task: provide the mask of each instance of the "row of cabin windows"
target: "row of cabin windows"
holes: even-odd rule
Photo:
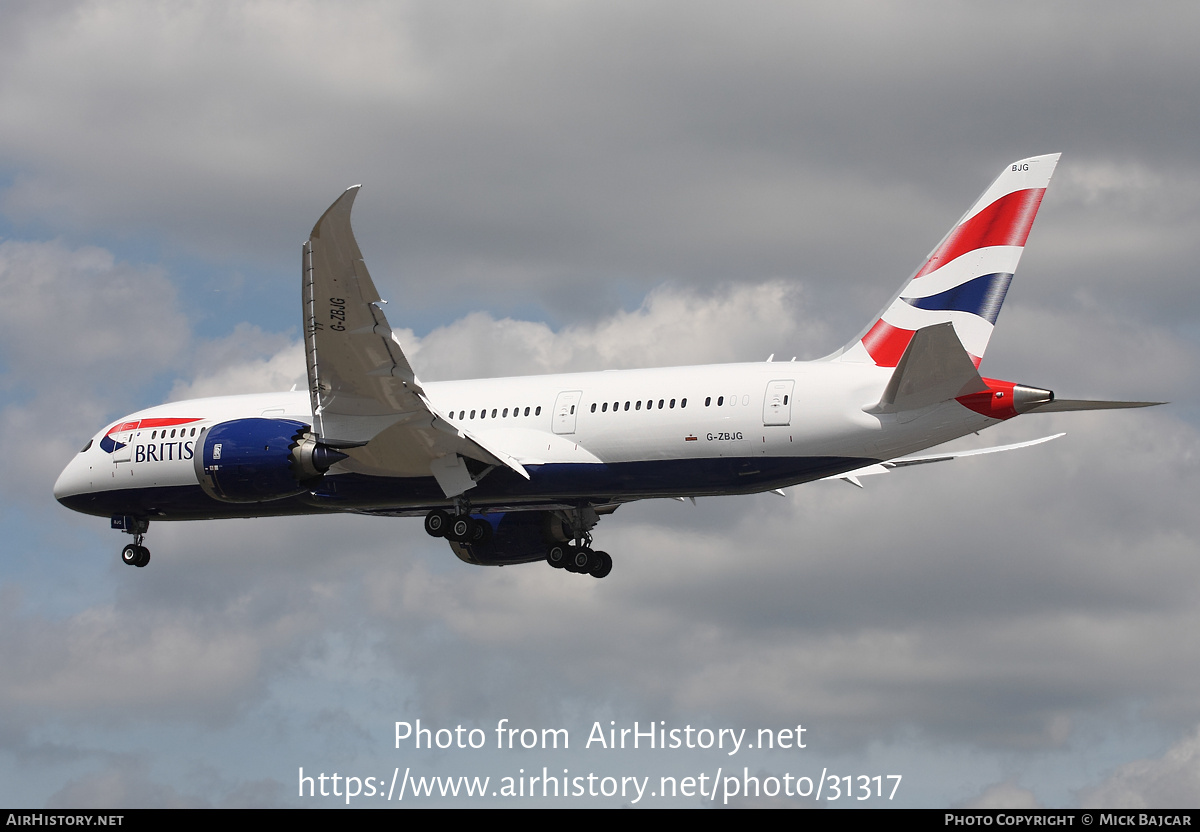
[[[665,403],[668,400],[658,399],[657,408],[662,410],[665,406],[673,410],[676,406],[676,400],[672,399]],[[726,396],[719,396],[716,400],[716,406],[726,406]],[[644,406],[648,411],[656,406],[654,400],[647,400]],[[632,402],[633,410],[640,410],[644,407],[642,401]],[[599,405],[600,412],[607,412],[610,405],[606,402]],[[622,408],[622,402],[614,402],[611,408],[615,412]],[[712,406],[714,398],[710,396],[705,398],[705,407]],[[730,396],[728,402],[729,406],[734,406],[737,402],[737,396]],[[683,397],[678,404],[681,409],[687,407],[687,399]],[[631,402],[627,401],[623,405],[623,409],[627,411],[631,409]],[[595,413],[598,405],[594,403],[591,406],[591,412]],[[786,396],[783,404],[788,404]]]
[[[489,418],[505,418],[510,417],[510,408],[492,408],[489,413],[488,409],[471,410],[467,417],[468,410],[458,410],[457,418],[452,410],[450,417],[460,419],[475,419],[478,412],[478,418],[482,419]],[[511,417],[528,416],[532,415],[540,416],[542,410],[540,406],[533,408],[526,406],[522,411],[522,407],[511,408]]]
[[[665,400],[660,398],[657,402],[657,408],[661,410],[665,408],[674,409],[676,405],[676,399]],[[623,410],[628,411],[632,408],[637,411],[643,409],[643,402],[639,401],[633,402],[625,401],[623,405]],[[647,411],[655,408],[655,400],[646,400],[644,406]],[[611,408],[614,413],[622,408],[622,402],[613,402]],[[716,401],[716,406],[724,406],[727,398],[721,395]],[[608,402],[599,403],[600,412],[607,412],[609,408]],[[737,396],[730,396],[728,405],[732,406],[737,403]],[[680,409],[685,408],[688,400],[684,398],[678,401]],[[712,406],[713,400],[711,396],[705,398],[705,407]],[[593,403],[590,409],[592,413],[597,412],[597,404]]]
[[[624,401],[623,410],[628,411],[632,408],[636,411],[643,410],[643,402],[639,400],[635,402]],[[677,403],[677,399],[670,399],[668,405],[667,400],[659,399],[656,407],[661,410],[665,408],[674,409]],[[654,400],[646,400],[644,406],[646,410],[654,409],[655,404]],[[609,402],[599,403],[600,412],[609,412]],[[611,409],[614,413],[622,409],[619,401],[612,403]],[[680,409],[686,408],[688,399],[684,398],[678,401]],[[597,411],[598,403],[592,403],[590,410],[593,414]]]
[[[449,417],[461,420],[479,418],[510,418],[510,408],[492,408],[489,413],[487,408],[477,411],[458,410],[457,415],[452,411]],[[611,409],[614,413],[620,410],[629,411],[631,408],[636,411],[654,409],[657,404],[652,400],[640,401],[612,402]],[[528,407],[519,407],[511,408],[511,417],[527,416],[540,416],[542,408],[538,406],[534,408]],[[677,405],[677,399],[658,399],[657,409],[674,409]],[[610,406],[608,402],[592,403],[589,412],[609,412]],[[716,398],[716,407],[724,406],[726,401],[725,395]],[[683,398],[678,401],[678,406],[681,410],[687,406],[687,398]],[[705,399],[705,407],[712,406],[714,399],[710,396]],[[732,395],[729,399],[730,407],[737,403],[737,397]]]
[[[157,435],[160,431],[152,431],[151,439],[164,438],[176,438],[176,429],[171,429],[169,437],[166,429],[162,429],[161,436]],[[188,428],[178,429],[178,433],[180,438],[191,436],[194,437],[197,433],[197,428],[193,427],[188,434]]]

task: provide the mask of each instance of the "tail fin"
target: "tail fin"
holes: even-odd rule
[[[936,247],[895,298],[864,333],[830,357],[836,360],[896,367],[917,330],[949,321],[977,368],[982,359],[1009,284],[1017,266],[1034,219],[1060,154],[1027,158],[1010,164],[996,179]]]

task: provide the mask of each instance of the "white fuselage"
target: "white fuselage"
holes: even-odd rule
[[[952,401],[896,415],[870,413],[894,371],[869,364],[820,361],[719,365],[426,383],[424,389],[435,411],[449,423],[510,454],[532,473],[528,482],[503,469],[487,473],[467,496],[476,507],[614,502],[650,497],[750,493],[817,479],[929,447],[997,423]],[[406,478],[373,470],[368,451],[338,463],[326,474],[324,486],[305,498],[241,504],[222,503],[201,492],[194,462],[198,439],[213,425],[244,418],[278,418],[313,424],[309,394],[303,391],[180,401],[140,411],[101,431],[66,467],[55,486],[55,496],[73,508],[99,515],[137,514],[169,519],[360,510],[414,515],[446,502],[429,475]]]

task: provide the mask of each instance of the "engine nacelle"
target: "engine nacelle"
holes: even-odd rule
[[[478,565],[497,566],[530,562],[545,559],[550,543],[565,541],[553,526],[552,519],[555,513],[546,511],[498,513],[472,516],[475,520],[490,523],[493,531],[490,542],[481,544],[449,543],[455,555],[465,562]]]
[[[305,493],[317,484],[329,468],[346,455],[319,444],[307,424],[286,419],[248,418],[221,423],[208,430],[195,453],[194,464],[201,487],[212,498],[226,502],[241,503],[267,502]]]

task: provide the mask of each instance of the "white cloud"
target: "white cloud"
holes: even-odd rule
[[[48,497],[58,467],[69,459],[125,399],[166,368],[174,365],[191,338],[189,324],[180,312],[174,287],[162,270],[119,262],[107,251],[93,247],[71,248],[57,242],[20,242],[8,240],[0,243],[0,290],[8,301],[0,306],[0,383],[7,393],[0,415],[0,444],[10,476],[0,480],[0,489],[8,499],[40,501]]]
[[[820,322],[819,311],[805,307],[800,285],[779,281],[751,285],[732,285],[711,292],[669,287],[653,291],[636,311],[620,312],[592,323],[570,326],[555,332],[545,324],[507,319],[497,321],[484,313],[475,313],[431,333],[414,346],[411,358],[422,377],[429,380],[764,360],[771,353],[784,362],[797,353],[810,356],[824,348],[831,352],[829,329]]]
[[[200,343],[190,354],[195,376],[190,380],[177,379],[168,397],[169,401],[253,393],[274,392],[292,389],[306,389],[307,375],[302,342],[275,334],[267,334],[255,327],[243,323],[236,326],[230,335]]]
[[[1123,809],[1194,809],[1200,802],[1200,728],[1172,746],[1159,758],[1137,760],[1121,766],[1097,787],[1083,791],[1079,796],[1079,805],[1084,808]]]
[[[111,253],[95,247],[71,248],[56,242],[21,242],[9,240],[0,243],[0,288],[8,300],[0,311],[0,351],[6,383],[26,394],[45,380],[53,380],[61,386],[83,386],[90,390],[113,389],[131,377],[133,383],[172,364],[190,335],[189,323],[178,310],[176,290],[162,270],[117,262]]]

